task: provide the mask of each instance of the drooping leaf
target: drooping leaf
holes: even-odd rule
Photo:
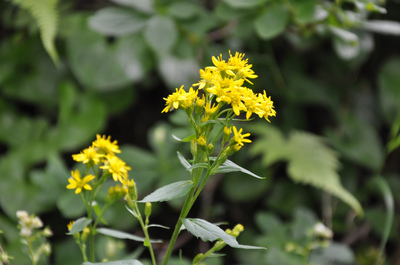
[[[263,5],[264,4],[271,0],[227,0],[223,1],[225,2],[229,5],[236,8],[251,8]]]
[[[78,233],[82,231],[90,224],[92,220],[87,218],[79,218],[73,223],[69,232],[65,234],[70,235],[72,235]]]
[[[265,40],[271,39],[283,33],[286,27],[287,23],[289,19],[289,12],[286,7],[284,3],[278,3],[276,4],[272,4],[266,7],[260,15],[255,19],[254,24],[255,30],[259,37]]]
[[[189,170],[189,169],[191,166],[189,162],[184,158],[182,154],[178,151],[177,153],[179,160],[183,167],[187,170]]]
[[[190,181],[179,181],[162,187],[156,190],[152,193],[148,195],[140,201],[138,202],[157,202],[168,201],[177,198],[181,197],[187,194],[192,187],[194,182]]]
[[[57,4],[58,0],[14,0],[13,2],[19,5],[30,13],[36,21],[39,27],[42,41],[44,47],[52,59],[57,67],[59,63],[59,59],[57,51],[55,47],[55,40],[57,32],[58,20],[58,13],[56,9]]]
[[[263,179],[266,177],[261,177],[257,175],[242,167],[241,167],[229,160],[226,160],[225,162],[214,171],[213,170],[213,174],[222,173],[237,172],[241,172],[259,179]]]
[[[223,230],[217,226],[202,219],[193,218],[195,219],[188,218],[184,218],[186,219],[182,219],[183,224],[188,231],[195,236],[202,239],[204,241],[208,241],[223,240],[227,244],[232,247],[236,248],[251,249],[264,249],[266,248],[245,245],[241,245],[237,242],[236,238],[228,234]]]
[[[144,264],[137,260],[122,260],[118,261],[102,262],[99,263],[85,262],[84,261],[83,265],[142,265]]]
[[[144,242],[145,240],[145,238],[134,235],[124,232],[112,229],[106,228],[98,228],[96,231],[101,234],[109,236],[116,238],[123,239],[127,239],[140,242]],[[160,243],[163,241],[159,240],[151,240],[151,243]]]
[[[257,133],[263,135],[260,140],[252,146],[251,151],[253,155],[261,154],[268,165],[272,162],[279,160],[283,160],[288,162],[287,170],[290,178],[296,182],[310,185],[317,188],[322,189],[329,193],[333,194],[353,208],[359,215],[363,215],[363,211],[361,205],[353,195],[342,186],[338,173],[339,163],[336,152],[326,146],[322,138],[305,132],[292,132],[286,140],[281,134],[279,137],[279,131],[270,126],[266,127],[259,127]],[[272,141],[279,138],[279,142],[272,143]],[[272,155],[272,159],[267,157]]]
[[[135,33],[141,30],[145,25],[147,20],[147,16],[129,9],[117,7],[108,7],[99,10],[93,15],[89,18],[88,22],[90,27],[94,30],[102,34],[110,36],[120,36]]]

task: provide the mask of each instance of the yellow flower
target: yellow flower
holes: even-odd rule
[[[106,137],[105,135],[101,136],[98,133],[96,136],[96,139],[93,143],[93,147],[95,147],[97,148],[97,152],[101,154],[112,155],[114,155],[114,153],[119,153],[121,152],[117,144],[118,143],[115,139],[112,143],[111,140],[111,136]]]
[[[128,170],[132,169],[128,166],[127,166],[125,162],[116,156],[108,156],[106,157],[107,161],[104,165],[99,168],[104,169],[106,169],[111,173],[114,180],[115,181],[120,181],[122,184],[127,179],[128,175]]]
[[[177,108],[181,107],[185,109],[192,107],[196,100],[198,91],[196,89],[196,91],[191,87],[187,93],[183,88],[183,84],[178,91],[177,87],[175,92],[164,99],[166,102],[166,107],[162,110],[162,114],[163,112],[167,112],[174,109],[179,109]]]
[[[250,133],[242,134],[242,127],[238,132],[235,126],[233,126],[234,135],[233,139],[236,144],[236,145],[241,146],[240,147],[244,145],[244,143],[249,143],[253,142],[249,139],[246,139],[244,138],[250,136]]]
[[[207,144],[207,140],[203,135],[201,136],[197,139],[197,143],[202,146],[206,146]]]
[[[81,162],[84,164],[92,162],[95,164],[97,164],[100,162],[100,158],[104,156],[103,154],[99,154],[96,149],[92,146],[90,146],[82,151],[78,154],[76,154],[72,155],[73,160],[78,161],[76,162]]]
[[[95,179],[95,176],[91,175],[89,175],[85,176],[82,180],[81,178],[79,170],[75,169],[77,170],[71,172],[71,178],[68,179],[69,183],[71,183],[66,186],[68,190],[69,189],[76,189],[74,193],[78,194],[83,190],[81,189],[92,190],[92,187],[87,183],[89,182],[94,179]]]
[[[75,221],[70,221],[67,225],[68,230],[71,231],[72,226]]]

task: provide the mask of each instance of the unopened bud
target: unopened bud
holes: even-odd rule
[[[86,242],[87,239],[89,234],[90,234],[90,229],[87,227],[85,227],[82,232],[81,238],[82,242]]]
[[[145,216],[148,217],[151,215],[152,208],[152,204],[149,202],[148,201],[145,205]]]
[[[48,227],[47,227],[43,230],[43,234],[45,237],[49,237],[53,235],[53,234],[52,230]]]
[[[201,253],[197,255],[196,255],[194,259],[193,260],[192,264],[196,264],[200,262],[202,260],[203,260],[204,255],[205,254]]]
[[[239,224],[235,226],[232,231],[231,235],[235,237],[238,237],[239,235],[244,229],[243,225]]]

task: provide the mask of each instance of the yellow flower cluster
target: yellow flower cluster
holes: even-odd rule
[[[257,77],[251,69],[252,65],[248,63],[248,59],[244,59],[244,54],[236,52],[234,57],[230,52],[230,58],[226,61],[222,59],[222,54],[219,58],[212,57],[213,65],[200,70],[201,80],[190,88],[187,92],[181,87],[172,94],[165,98],[166,106],[161,112],[167,112],[174,109],[183,109],[190,113],[194,110],[204,110],[203,114],[202,121],[207,121],[225,105],[228,104],[236,116],[239,116],[242,112],[246,112],[246,119],[250,119],[253,113],[269,121],[269,117],[276,116],[276,111],[274,110],[273,101],[267,96],[265,91],[262,93],[255,93],[250,89],[244,86],[245,81],[252,84],[249,80]],[[198,86],[197,90],[192,88]],[[204,93],[200,93],[201,89]]]
[[[131,169],[123,160],[116,156],[116,153],[120,153],[119,147],[116,140],[111,142],[111,136],[104,136],[96,135],[96,139],[91,146],[85,149],[78,154],[71,155],[76,162],[81,162],[89,167],[97,166],[110,174],[114,180],[121,182],[124,186],[129,184],[131,182],[128,178],[128,171]],[[93,190],[89,183],[93,180],[97,179],[95,175],[87,174],[82,180],[79,170],[71,171],[71,178],[68,179],[69,183],[67,186],[68,189],[75,189],[75,193],[79,194],[83,189],[88,190]]]

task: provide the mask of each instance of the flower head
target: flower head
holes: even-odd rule
[[[116,144],[119,143],[115,140],[111,142],[111,136],[106,137],[105,135],[101,136],[98,133],[96,136],[96,139],[93,143],[93,147],[97,148],[97,153],[100,154],[109,155],[113,155],[116,153],[120,153],[119,146]]]
[[[114,180],[115,181],[120,181],[122,184],[128,177],[128,170],[132,169],[128,166],[126,164],[123,160],[116,156],[107,156],[107,161],[104,165],[99,168],[104,169],[106,169],[111,173]]]
[[[103,158],[104,154],[102,154],[98,153],[96,148],[92,146],[90,146],[82,151],[78,154],[76,154],[72,155],[74,161],[81,162],[84,164],[89,163],[94,163],[95,165],[99,163],[102,156]]]
[[[92,190],[92,187],[88,184],[91,180],[95,179],[95,176],[91,175],[89,175],[85,176],[82,180],[81,178],[79,170],[75,169],[77,170],[71,172],[71,176],[68,180],[70,184],[67,185],[67,189],[76,189],[74,193],[78,194],[83,190],[81,189]]]
[[[242,134],[242,127],[238,132],[235,126],[233,126],[234,135],[233,137],[233,141],[239,146],[243,146],[245,142],[246,143],[250,143],[253,142],[249,139],[246,139],[244,138],[250,136],[250,133]]]

